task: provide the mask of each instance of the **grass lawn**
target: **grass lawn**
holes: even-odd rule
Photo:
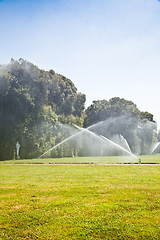
[[[152,165],[54,165],[18,165],[14,164],[8,165],[1,161],[0,170],[0,239],[10,239],[14,240],[23,239],[89,239],[156,239],[160,239],[160,166]]]
[[[160,154],[155,154],[157,155],[145,155],[137,156],[137,158],[128,156],[122,156],[98,157],[84,157],[60,158],[53,158],[27,159],[12,160],[0,161],[0,165],[3,164],[9,164],[32,163],[39,163],[37,164],[43,163],[47,163],[45,164],[51,163],[49,164],[58,163],[105,163],[112,163],[110,164],[119,163],[137,163],[139,162],[138,158],[142,159],[141,160],[141,163],[160,163]]]

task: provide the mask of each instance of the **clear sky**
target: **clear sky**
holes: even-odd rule
[[[23,58],[33,63],[44,70],[54,69],[58,73],[62,74],[71,79],[79,91],[86,94],[87,98],[86,106],[90,105],[93,100],[100,100],[104,99],[108,100],[113,97],[121,97],[134,102],[141,111],[147,111],[153,114],[156,121],[160,124],[160,111],[159,107],[160,95],[160,1],[156,0],[0,0],[0,64],[5,64],[9,63],[11,58],[17,59]]]

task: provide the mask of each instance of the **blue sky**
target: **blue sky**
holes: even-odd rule
[[[1,19],[0,28],[1,32],[0,43],[0,64],[5,64],[9,62],[11,58],[17,59],[23,58],[46,70],[53,69],[69,78],[73,81],[79,92],[85,93],[87,97],[86,106],[90,105],[93,100],[109,99],[116,96],[125,98],[134,102],[141,111],[146,111],[151,112],[158,123],[160,123],[160,110],[159,112],[160,89],[160,4],[159,0],[53,0],[0,0],[0,15]]]

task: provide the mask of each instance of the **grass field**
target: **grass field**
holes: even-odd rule
[[[79,239],[160,239],[160,165],[143,165],[138,164],[134,165],[95,165],[91,164],[87,165],[25,165],[13,164],[17,161],[11,161],[9,165],[7,161],[0,163],[0,239],[64,239],[70,240]],[[142,157],[142,162],[151,162],[159,161],[158,155]],[[112,158],[107,159],[102,162],[118,162]],[[100,162],[100,158],[92,158],[91,162]],[[50,159],[49,162],[55,162],[59,159]],[[43,159],[43,163],[48,163],[47,159]],[[79,163],[82,159],[75,158]],[[88,162],[88,157],[82,160]],[[74,159],[67,159],[68,163]],[[32,160],[23,160],[27,162]],[[37,161],[33,159],[32,163]]]
[[[137,157],[137,158],[128,156],[120,156],[102,157],[81,157],[63,158],[49,158],[31,159],[24,159],[14,160],[0,161],[0,164],[9,164],[32,163],[38,163],[36,164],[44,163],[48,164],[49,162],[50,164],[57,163],[96,163],[105,164],[110,163],[108,164],[123,163],[137,163],[139,162],[138,158],[139,158],[141,159],[141,163],[152,163],[152,164],[156,163],[160,163],[160,154],[155,154],[157,155],[142,155]]]

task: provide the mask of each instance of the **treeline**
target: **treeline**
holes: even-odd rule
[[[147,112],[140,112],[134,103],[125,99],[113,98],[110,100],[94,101],[91,106],[85,109],[86,96],[82,93],[78,93],[76,88],[72,81],[64,76],[55,73],[54,70],[46,71],[40,69],[31,63],[23,59],[16,60],[12,59],[9,64],[0,66],[0,156],[0,160],[7,159],[12,159],[16,158],[16,152],[15,145],[18,140],[21,146],[20,151],[21,158],[36,158],[76,131],[74,127],[75,124],[82,127],[88,127],[93,124],[103,121],[101,126],[91,129],[96,133],[104,135],[110,138],[116,135],[122,135],[128,142],[134,152],[137,152],[137,146],[140,145],[139,153],[147,153],[149,148],[148,145],[157,140],[157,135],[155,134],[156,126],[154,122],[153,115]],[[86,148],[83,140],[84,136],[79,137],[57,148],[52,152],[48,152],[50,157],[59,157],[77,155],[83,156],[84,155],[96,154],[95,152],[91,154],[90,148]],[[99,153],[98,146],[97,155]]]

